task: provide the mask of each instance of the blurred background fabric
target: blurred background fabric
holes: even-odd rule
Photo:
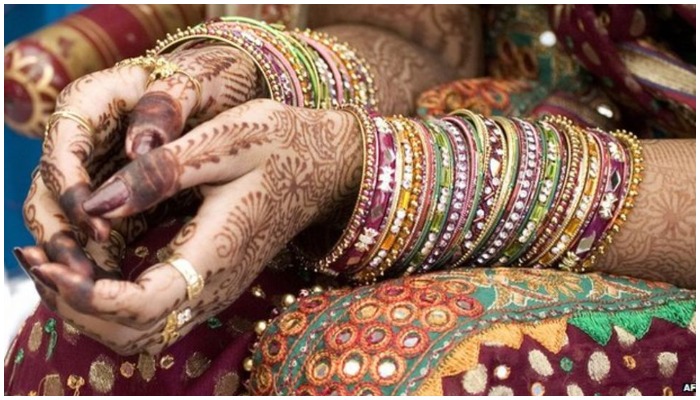
[[[5,162],[4,181],[5,199],[4,210],[4,230],[5,234],[4,253],[4,261],[5,271],[10,277],[20,275],[20,270],[12,254],[12,247],[33,244],[33,239],[24,226],[22,215],[22,204],[29,189],[31,172],[38,162],[41,152],[41,141],[33,140],[19,134],[5,124],[4,129],[4,158]],[[5,45],[44,26],[60,19],[71,13],[84,9],[87,5],[5,5],[4,26]]]

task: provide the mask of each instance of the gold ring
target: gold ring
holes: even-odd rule
[[[85,129],[88,133],[94,135],[95,131],[88,119],[82,116],[78,113],[74,111],[68,110],[59,110],[50,115],[46,125],[45,132],[45,138],[49,133],[55,123],[60,119],[68,119],[74,122]]]
[[[180,337],[179,329],[192,319],[192,313],[190,308],[187,308],[181,311],[176,310],[171,312],[166,319],[166,323],[161,334],[165,345],[168,345]]]
[[[183,277],[187,283],[187,296],[188,300],[192,300],[202,293],[204,282],[202,277],[196,270],[190,262],[183,258],[179,257],[178,258],[172,257],[165,262],[174,267]]]
[[[132,58],[121,61],[115,65],[116,67],[127,66],[138,66],[144,68],[149,74],[146,85],[147,87],[157,80],[167,78],[179,73],[185,76],[191,84],[196,94],[196,98],[195,103],[190,114],[193,115],[197,113],[201,104],[202,90],[201,83],[190,74],[184,71],[176,64],[162,57],[144,56]]]

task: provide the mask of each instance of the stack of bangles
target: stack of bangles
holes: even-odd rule
[[[228,45],[240,50],[251,58],[261,72],[269,97],[279,102],[294,106],[310,108],[329,108],[351,103],[376,108],[376,102],[373,78],[363,59],[349,46],[326,34],[312,31],[286,31],[281,27],[242,17],[225,17],[170,34],[140,60],[132,61],[127,60],[126,64],[143,63],[143,59],[157,60],[162,54],[175,49],[180,50],[207,43]]]
[[[611,134],[594,128],[582,128],[561,117],[549,117],[534,123],[515,118],[486,118],[466,110],[460,110],[440,119],[419,120],[402,117],[382,117],[357,106],[349,105],[343,108],[353,113],[361,126],[364,146],[364,166],[359,195],[349,223],[334,248],[321,259],[311,260],[298,245],[294,247],[307,267],[335,276],[343,276],[360,283],[371,283],[384,276],[394,276],[460,266],[525,266],[538,268],[555,267],[569,271],[583,272],[591,267],[623,223],[632,207],[641,180],[642,156],[639,141],[631,134],[619,131]]]

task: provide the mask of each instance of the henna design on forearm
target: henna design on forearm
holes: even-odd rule
[[[442,63],[455,69],[461,77],[472,77],[480,75],[483,66],[481,16],[480,6],[459,4],[450,5],[438,4],[407,4],[398,5],[370,4],[359,7],[352,5],[332,4],[334,5],[314,5],[310,7],[309,22],[312,29],[340,24],[351,24],[369,25],[395,33],[437,55]]]
[[[441,83],[449,81],[455,77],[455,70],[440,63],[433,53],[390,32],[380,29],[364,26],[339,25],[325,28],[322,30],[348,43],[358,51],[366,60],[375,76],[375,86],[377,91],[378,107],[381,113],[385,115],[398,114],[411,115],[415,107],[415,100],[425,90]]]
[[[695,196],[695,140],[654,140],[642,142],[644,153],[644,166],[643,179],[635,205],[625,224],[615,238],[611,247],[606,253],[596,269],[614,274],[627,275],[650,280],[668,282],[681,287],[695,288],[696,267],[695,262],[696,246],[695,237],[696,233],[695,220],[696,201]]]

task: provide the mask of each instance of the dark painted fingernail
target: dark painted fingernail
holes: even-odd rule
[[[29,273],[29,270],[31,267],[24,256],[23,252],[22,252],[21,248],[17,247],[13,247],[13,253],[16,259],[20,265],[25,271],[25,272]]]
[[[156,148],[161,146],[163,142],[160,136],[153,132],[145,132],[137,135],[134,139],[132,145],[132,151],[137,155],[142,155],[147,153]]]
[[[127,187],[121,179],[115,179],[99,189],[89,198],[83,203],[83,208],[88,214],[95,215],[100,215],[106,213],[119,207],[125,203],[129,197],[129,192]]]
[[[56,284],[45,275],[44,274],[38,267],[32,267],[29,271],[34,277],[37,280],[47,287],[55,291],[57,291],[58,290]]]

